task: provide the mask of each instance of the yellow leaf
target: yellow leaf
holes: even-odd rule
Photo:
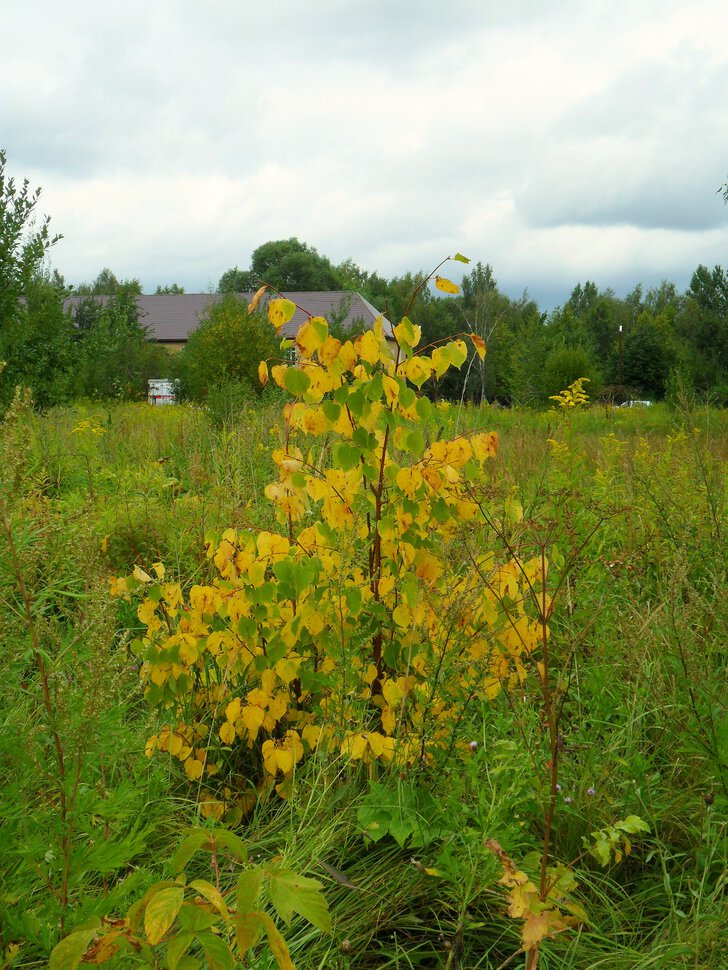
[[[184,766],[185,772],[189,779],[194,781],[200,778],[203,773],[203,763],[195,758],[189,758],[185,761]]]
[[[529,882],[524,885],[514,885],[509,894],[510,903],[508,909],[509,915],[513,918],[518,918],[523,917],[529,910],[534,897],[532,891],[534,888]]]
[[[133,571],[133,575],[139,582],[144,583],[150,583],[153,581],[151,576],[143,570],[136,564]]]
[[[270,916],[265,913],[261,912],[256,914],[258,918],[261,922],[265,930],[271,950],[277,963],[279,970],[295,970],[287,945]]]
[[[367,748],[367,742],[365,737],[360,734],[347,736],[342,745],[342,754],[348,754],[352,760],[360,760],[363,758]]]
[[[258,376],[260,384],[263,386],[267,385],[269,378],[269,374],[267,362],[265,360],[261,360],[258,366]]]
[[[394,334],[395,338],[400,345],[409,348],[414,348],[419,344],[421,337],[421,328],[413,323],[405,316],[400,323],[394,329]]]
[[[219,729],[219,735],[224,744],[231,745],[236,737],[236,733],[234,724],[227,720]]]
[[[460,293],[460,286],[445,278],[436,275],[435,282],[436,288],[445,293],[455,295]]]
[[[376,732],[370,732],[367,737],[368,743],[375,757],[379,757],[384,753],[387,739],[382,735]]]
[[[369,330],[357,338],[353,344],[360,358],[370,364],[375,364],[380,358],[380,343],[373,332]]]
[[[279,769],[285,774],[287,774],[293,769],[294,763],[294,757],[291,751],[284,749],[277,749],[276,753],[276,757]]]
[[[169,750],[170,754],[176,757],[179,753],[184,743],[183,738],[176,734],[173,734],[170,738],[168,751]]]
[[[436,377],[441,378],[451,365],[451,359],[448,347],[436,347],[432,353],[432,362]]]
[[[276,751],[275,742],[269,739],[264,741],[261,749],[265,770],[270,774],[275,776],[278,769],[277,753]]]
[[[196,879],[189,883],[189,888],[195,891],[210,902],[221,914],[227,922],[230,916],[227,906],[223,897],[219,890],[207,880],[201,879]]]
[[[341,341],[329,335],[326,338],[319,348],[318,355],[321,362],[327,366],[333,362],[337,357],[341,348]]]
[[[470,338],[475,348],[479,358],[483,360],[486,354],[486,346],[482,337],[476,334],[470,334]]]
[[[180,886],[164,887],[153,896],[146,908],[144,919],[145,933],[150,944],[155,945],[162,940],[173,923],[182,905],[184,897],[184,888]]]
[[[298,676],[299,670],[299,665],[298,661],[284,658],[276,663],[275,667],[275,671],[284,683],[288,685]]]
[[[226,713],[225,715],[228,722],[234,723],[240,716],[241,706],[242,706],[240,698],[236,698],[228,704],[226,708]]]
[[[296,305],[290,300],[283,298],[271,299],[268,305],[268,320],[277,330],[290,321],[294,315],[296,310]]]
[[[417,466],[409,468],[405,467],[400,469],[396,477],[396,482],[398,487],[408,498],[413,499],[415,495],[423,483],[423,479],[422,474]]]
[[[402,688],[397,681],[387,680],[383,686],[382,691],[384,697],[388,704],[394,707],[400,703],[404,695]]]
[[[311,749],[316,748],[321,737],[322,728],[317,725],[308,725],[302,729],[302,738]]]
[[[406,628],[411,622],[412,618],[412,614],[409,608],[405,603],[401,603],[392,613],[392,617],[396,625],[402,628]]]
[[[358,359],[356,351],[351,341],[347,341],[341,345],[338,355],[338,358],[342,366],[343,370],[353,371]]]
[[[260,300],[268,288],[266,283],[257,290],[248,306],[248,313],[251,314],[254,312],[257,307]]]
[[[387,375],[383,375],[383,383],[387,404],[391,407],[398,398],[400,389],[399,383],[393,378]]]
[[[474,454],[477,460],[481,463],[489,458],[493,458],[497,455],[498,439],[498,432],[490,432],[473,435],[470,439],[470,443]]]
[[[532,947],[540,942],[549,933],[549,924],[548,915],[545,913],[537,914],[529,913],[525,915],[525,920],[522,928],[521,937],[524,951],[528,951]]]
[[[389,706],[385,706],[381,714],[381,721],[382,727],[386,734],[391,735],[393,734],[396,728],[396,717],[393,709]]]
[[[370,684],[376,679],[377,675],[377,667],[371,662],[362,676],[362,681],[366,684]]]
[[[433,367],[430,358],[419,356],[414,356],[401,365],[400,369],[410,381],[419,388],[430,377]]]
[[[156,612],[157,604],[149,598],[137,607],[137,616],[141,622],[148,626],[152,623]]]
[[[242,711],[241,718],[246,728],[253,739],[257,736],[258,731],[262,725],[265,718],[265,713],[263,709],[254,705],[247,705]]]
[[[328,336],[328,323],[323,317],[313,317],[300,328],[296,337],[296,345],[303,356],[307,359],[311,357],[315,351],[319,350]]]

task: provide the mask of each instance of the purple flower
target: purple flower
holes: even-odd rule
[[[571,804],[572,800],[571,797],[567,796],[565,797],[564,798],[564,803],[567,804]]]
[[[590,786],[586,791],[587,796],[594,796],[595,794],[595,788]]]
[[[555,790],[558,792],[560,792],[562,790],[562,786],[561,785],[557,783],[555,786]]]
[[[475,751],[478,747],[478,742],[474,740],[468,743],[471,750]]]

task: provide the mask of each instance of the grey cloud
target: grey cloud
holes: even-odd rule
[[[651,64],[647,61],[640,69],[624,74],[595,97],[585,98],[559,118],[544,135],[545,150],[519,203],[524,218],[533,226],[583,225],[602,226],[625,224],[650,229],[661,228],[691,231],[718,227],[726,223],[726,213],[715,196],[725,164],[724,127],[716,92],[728,90],[728,61],[712,66],[699,51],[684,48],[669,63]]]

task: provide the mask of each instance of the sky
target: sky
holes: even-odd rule
[[[516,299],[526,291],[545,310],[563,303],[576,283],[591,280],[623,297],[638,282],[648,288],[667,278],[685,290],[697,265],[728,264],[728,210],[718,189],[728,180],[728,4],[723,0],[452,0],[446,2],[378,0],[127,0],[123,5],[73,0],[3,0],[4,51],[0,64],[0,146],[6,150],[8,173],[43,189],[38,209],[65,238],[53,249],[51,262],[71,284],[89,281],[106,265],[120,278],[139,278],[146,293],[174,281],[190,292],[207,292],[231,266],[248,267],[252,251],[265,241],[297,236],[336,263],[347,259],[387,277],[431,268],[455,251],[492,265],[500,289]],[[457,280],[464,267],[455,262],[450,275]]]

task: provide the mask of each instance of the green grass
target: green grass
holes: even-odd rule
[[[562,415],[521,410],[436,408],[430,438],[472,428],[498,429],[501,447],[483,488],[496,508],[516,498],[528,519],[551,522],[564,550],[578,544],[597,521],[602,524],[580,554],[552,627],[555,649],[578,645],[568,666],[570,693],[563,715],[562,789],[554,826],[553,856],[567,864],[581,854],[593,831],[630,814],[642,816],[652,828],[622,863],[602,869],[589,855],[579,860],[576,874],[590,923],[543,945],[540,968],[721,968],[725,966],[728,746],[725,682],[728,615],[725,592],[728,569],[728,413],[704,408],[681,413],[657,407]],[[140,625],[133,607],[108,598],[108,578],[160,560],[187,584],[210,577],[204,534],[227,527],[269,528],[275,520],[262,491],[274,472],[269,452],[281,433],[276,404],[246,408],[235,422],[215,422],[197,408],[91,404],[37,415],[22,410],[0,428],[3,495],[27,596],[22,594],[4,535],[0,539],[0,639],[2,654],[0,772],[0,947],[6,967],[45,967],[63,916],[66,931],[90,915],[120,915],[165,869],[183,830],[197,819],[193,792],[169,763],[142,753],[151,726],[127,644]],[[379,779],[406,798],[409,785],[431,789],[447,823],[427,845],[400,847],[389,835],[373,846],[364,836],[357,816],[371,779],[337,762],[314,759],[302,769],[292,801],[263,800],[238,830],[258,858],[274,859],[323,881],[334,924],[329,938],[298,918],[284,931],[298,969],[401,967],[495,968],[521,965],[518,923],[505,915],[497,868],[483,841],[495,837],[519,863],[540,848],[542,816],[531,756],[542,744],[533,685],[527,684],[492,703],[474,704],[463,732],[479,744],[475,756],[400,777],[383,771]],[[48,719],[33,655],[32,636],[38,638],[48,669],[54,714]],[[50,728],[62,738],[70,781],[60,782]],[[60,819],[60,794],[73,799],[72,823]],[[69,850],[67,893],[59,897],[65,848]],[[250,967],[274,966],[269,953],[260,948]],[[74,431],[87,420],[99,429]]]

